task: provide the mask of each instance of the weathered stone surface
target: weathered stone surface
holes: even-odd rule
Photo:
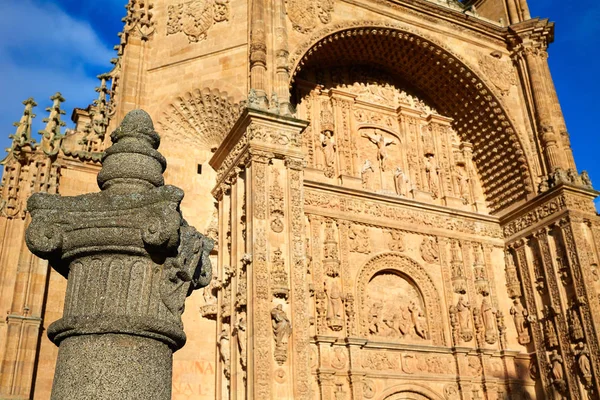
[[[208,253],[212,250],[212,240],[200,234],[183,220],[179,207],[184,191],[172,186],[165,186],[162,175],[167,163],[157,150],[160,141],[148,114],[140,109],[129,113],[111,136],[114,145],[107,149],[97,181],[102,192],[70,197],[41,193],[35,194],[27,201],[32,220],[26,235],[27,244],[34,254],[49,261],[54,269],[68,279],[63,317],[48,328],[48,337],[60,347],[52,395],[52,399],[103,399],[126,398],[171,399],[172,353],[182,347],[186,340],[181,319],[185,299],[193,290],[208,285],[212,274]]]

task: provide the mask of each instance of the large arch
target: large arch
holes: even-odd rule
[[[400,25],[385,24],[368,21],[343,24],[328,28],[316,34],[299,46],[290,58],[293,72],[289,86],[294,86],[295,79],[306,69],[317,66],[323,68],[344,65],[363,64],[376,66],[409,83],[433,101],[440,114],[453,118],[453,126],[462,140],[470,142],[474,147],[473,159],[482,183],[489,209],[493,214],[526,199],[527,195],[533,191],[532,171],[529,166],[524,147],[499,99],[490,88],[485,77],[480,76],[462,60],[441,44],[414,32],[410,28]]]
[[[420,400],[424,399],[435,400],[442,400],[445,398],[438,394],[427,386],[412,382],[414,383],[405,383],[393,386],[383,391],[377,400],[384,400],[409,399]]]
[[[432,279],[422,266],[412,259],[400,253],[392,252],[387,252],[375,255],[370,259],[366,263],[360,270],[357,276],[356,287],[357,310],[362,314],[362,310],[364,310],[367,293],[367,285],[376,274],[384,271],[388,271],[401,274],[413,282],[422,295],[426,310],[426,316],[430,332],[430,336],[433,344],[440,346],[446,345],[443,328],[439,316],[443,314],[442,306],[439,294]],[[359,315],[359,319],[362,333],[366,335],[366,328],[363,315]]]

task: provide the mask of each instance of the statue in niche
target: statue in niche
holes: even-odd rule
[[[326,318],[328,322],[330,328],[334,331],[340,331],[343,327],[343,318],[342,320],[343,306],[342,295],[341,290],[338,284],[334,281],[331,286],[331,290],[327,293],[329,301],[329,306]]]
[[[219,335],[219,339],[218,344],[220,355],[223,365],[223,370],[226,377],[228,380],[230,377],[230,367],[229,369],[230,361],[230,349],[229,345],[230,341],[228,330],[225,326]]]
[[[468,202],[468,194],[469,196],[468,187],[468,183],[467,178],[464,173],[462,168],[459,166],[456,170],[456,183],[458,191],[459,196],[463,201],[466,205]]]
[[[415,331],[418,336],[424,339],[427,339],[427,331],[423,319],[423,313],[421,309],[414,301],[410,301],[408,308],[411,316],[411,321]]]
[[[456,306],[456,310],[462,339],[466,342],[472,341],[473,335],[471,327],[471,317],[470,306],[463,296],[460,296],[458,302]]]
[[[369,334],[380,334],[382,323],[381,325],[382,318],[383,304],[379,302],[374,302],[371,307],[369,311]]]
[[[281,304],[272,309],[271,313],[274,336],[275,336],[276,346],[286,345],[292,330],[291,324]]]
[[[425,157],[425,172],[427,188],[432,195],[434,199],[439,197],[439,190],[437,181],[438,177],[438,170],[435,164],[434,155],[429,155]]]
[[[370,161],[370,160],[367,159],[363,165],[361,169],[361,173],[362,185],[364,189],[369,190],[373,190],[374,188],[374,170]]]
[[[481,308],[481,313],[485,330],[485,339],[488,344],[493,344],[497,341],[496,326],[496,315],[497,311],[492,305],[488,297],[483,297]]]
[[[511,308],[510,312],[513,317],[513,320],[517,331],[519,343],[523,345],[528,344],[530,340],[529,334],[527,329],[526,324],[528,313],[521,303],[519,298],[515,298],[513,301],[513,305]]]
[[[335,156],[337,147],[333,135],[333,131],[325,130],[321,135],[321,141],[322,149],[324,157],[325,165],[325,175],[331,179],[335,174]]]
[[[243,310],[239,315],[238,319],[235,326],[236,335],[238,347],[240,354],[240,363],[245,370],[247,365],[246,348],[246,331],[247,327],[246,314]]]
[[[590,380],[592,375],[590,358],[589,356],[589,352],[585,343],[579,342],[576,348],[576,354],[579,370],[582,375],[586,381]]]
[[[362,136],[368,139],[377,146],[378,150],[377,157],[380,165],[380,169],[382,172],[386,171],[386,164],[388,157],[387,151],[387,147],[391,145],[396,145],[395,139],[386,139],[384,136],[382,131],[375,129],[373,133],[365,132]]]
[[[564,370],[562,365],[563,361],[562,357],[555,348],[550,356],[550,360],[552,365],[551,371],[554,382],[562,382],[564,379]]]
[[[407,194],[408,179],[404,172],[401,168],[397,167],[394,173],[394,180],[396,192],[399,196],[406,196]]]

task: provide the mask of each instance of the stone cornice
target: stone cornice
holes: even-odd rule
[[[588,216],[592,218],[597,218],[596,210],[594,206],[593,199],[598,196],[600,192],[595,191],[565,184],[561,184],[539,195],[517,208],[501,216],[500,221],[506,239],[511,241],[521,236],[526,233],[530,233],[538,229],[542,223],[557,219],[567,212],[574,212]]]
[[[242,159],[250,148],[256,157],[262,154],[268,158],[280,157],[278,158],[291,157],[300,159],[304,157],[301,147],[300,136],[304,129],[308,126],[308,122],[291,117],[251,108],[246,108],[214,154],[209,163],[217,172],[216,189],[226,182],[231,170],[241,164],[245,164]]]

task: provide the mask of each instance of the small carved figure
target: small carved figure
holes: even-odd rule
[[[470,306],[463,296],[460,296],[457,304],[456,308],[461,334],[462,339],[466,342],[472,341],[471,317]]]
[[[586,379],[592,375],[590,358],[589,356],[589,352],[585,343],[581,342],[576,346],[577,354],[577,360],[580,372],[582,376]]]
[[[239,316],[236,325],[235,324],[237,341],[240,354],[240,362],[243,368],[245,369],[247,365],[246,338],[246,328],[247,330],[246,323],[247,325],[246,317],[246,313],[242,312]]]
[[[456,168],[456,179],[459,197],[464,201],[468,201],[468,194],[469,196],[468,187],[468,182],[466,177],[461,167]]]
[[[422,317],[423,317],[423,313],[419,306],[413,301],[410,301],[408,308],[411,315],[411,320],[415,330],[416,334],[423,339],[427,339],[427,331],[424,323]]]
[[[223,370],[226,377],[228,380],[230,377],[230,371],[229,367],[230,363],[230,349],[229,344],[230,340],[228,330],[225,328],[223,328],[219,336],[218,347],[219,345],[220,356],[223,363]]]
[[[271,313],[274,336],[275,336],[276,346],[286,345],[292,330],[291,324],[281,304],[272,309]]]
[[[425,157],[425,173],[428,191],[433,194],[433,198],[438,198],[438,190],[437,177],[438,171],[435,165],[433,156]]]
[[[575,341],[582,340],[584,337],[583,329],[580,317],[576,305],[569,310],[570,318],[570,332],[573,340]]]
[[[382,316],[383,304],[379,302],[374,302],[371,307],[369,311],[369,334],[376,334],[380,333],[380,331]]]
[[[399,196],[406,196],[407,192],[408,180],[405,174],[401,168],[397,167],[394,173],[394,180],[396,192]]]
[[[497,339],[496,328],[495,326],[496,322],[496,310],[490,302],[488,297],[484,297],[482,301],[481,308],[481,313],[485,330],[485,339],[487,343],[491,344],[495,343]]]
[[[325,175],[330,178],[334,176],[335,157],[337,146],[334,139],[333,135],[333,131],[329,130],[325,130],[321,135],[321,142],[325,163]]]
[[[329,292],[326,293],[329,299],[329,306],[326,318],[328,322],[330,328],[335,331],[340,331],[343,327],[343,304],[341,290],[338,284],[334,281]]]
[[[564,380],[563,358],[557,351],[555,348],[550,355],[550,359],[552,366],[551,373],[552,371],[552,376],[555,382],[560,382]]]
[[[370,253],[370,239],[369,234],[366,228],[360,228],[356,225],[352,225],[349,230],[348,236],[350,243],[350,251],[355,252],[366,254]]]
[[[365,132],[362,136],[369,139],[372,143],[376,145],[378,149],[378,153],[377,157],[379,162],[381,171],[386,171],[386,162],[388,157],[387,150],[387,146],[396,145],[395,139],[386,139],[381,131],[377,130],[372,133]]]
[[[374,174],[374,170],[370,161],[370,160],[367,159],[363,165],[361,169],[361,173],[362,185],[364,189],[369,190],[373,190],[374,185],[373,184]]]
[[[217,290],[218,290],[220,285],[218,277],[215,275],[213,275],[212,279],[209,285],[204,288],[203,291],[203,296],[206,305],[213,305],[217,303],[216,289]]]
[[[405,249],[404,239],[403,235],[400,231],[394,230],[391,230],[387,231],[390,236],[390,240],[388,243],[388,248],[392,251],[403,252]]]
[[[425,237],[422,242],[420,246],[420,250],[423,260],[429,263],[434,263],[438,261],[439,255],[439,248],[435,238]]]
[[[513,318],[518,336],[519,343],[523,345],[529,343],[530,339],[529,334],[527,330],[526,324],[528,313],[521,303],[519,298],[515,298],[513,301],[513,305],[510,310],[510,312]]]

